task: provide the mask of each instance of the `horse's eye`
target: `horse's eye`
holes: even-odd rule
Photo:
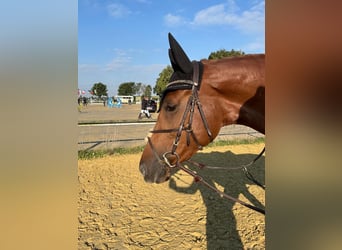
[[[175,110],[176,109],[176,105],[171,104],[167,104],[165,109],[166,109],[167,112],[171,112]]]

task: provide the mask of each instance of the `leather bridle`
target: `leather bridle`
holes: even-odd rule
[[[191,89],[191,94],[189,97],[184,114],[183,115],[180,124],[178,128],[170,129],[152,130],[151,133],[168,133],[177,132],[175,139],[172,146],[171,150],[163,154],[163,158],[168,167],[175,167],[175,163],[173,166],[169,161],[168,156],[172,156],[176,157],[178,162],[179,156],[176,151],[180,139],[183,131],[186,131],[186,136],[187,146],[191,145],[190,144],[190,135],[194,141],[197,145],[200,151],[203,147],[199,142],[196,136],[193,131],[192,127],[193,117],[196,105],[198,109],[208,136],[211,142],[213,140],[211,132],[200,102],[198,95],[200,85],[199,78],[199,62],[193,60],[193,80],[177,80],[169,82],[166,88],[166,91],[170,89],[175,90],[177,89],[178,85],[182,85],[182,89]],[[189,114],[188,122],[186,125],[186,121]]]
[[[200,151],[204,147],[199,142],[192,128],[193,117],[196,105],[197,107],[208,136],[211,142],[213,139],[212,134],[209,127],[199,99],[198,93],[200,86],[200,75],[199,68],[200,62],[193,61],[193,80],[177,80],[169,82],[164,92],[182,89],[191,89],[191,94],[189,97],[185,110],[178,128],[154,130],[150,131],[152,133],[168,133],[177,132],[171,150],[164,153],[161,159],[153,145],[149,136],[148,141],[151,149],[159,163],[163,167],[168,167],[168,171],[173,168],[179,168],[194,177],[195,181],[201,183],[219,194],[220,196],[239,203],[244,206],[254,210],[265,215],[265,210],[249,204],[220,191],[211,185],[195,172],[185,167],[179,163],[180,157],[176,151],[183,131],[186,131],[186,138],[187,146],[190,146],[190,135]],[[253,164],[258,159],[259,159],[266,149],[264,148],[260,154],[251,162],[248,164],[237,167],[234,169],[242,169],[245,173],[247,177],[259,186],[265,188],[263,185],[256,181],[252,175],[248,171],[247,167]],[[229,168],[215,167],[211,167],[188,159],[189,163],[201,168],[208,167],[206,168],[227,169]],[[173,165],[168,158],[175,157],[175,162]],[[186,120],[189,115],[188,123],[186,125]]]

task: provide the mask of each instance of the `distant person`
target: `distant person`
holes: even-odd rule
[[[83,106],[87,106],[87,98],[85,97],[83,97]]]
[[[151,116],[148,110],[147,111],[148,102],[148,98],[146,96],[142,96],[141,106],[141,110],[139,115],[138,118],[138,119],[142,119],[142,115],[145,114],[146,117],[150,119],[151,117]]]
[[[107,106],[111,108],[113,107],[113,99],[112,98],[108,98],[107,101]]]
[[[117,103],[116,107],[119,108],[120,108],[122,107],[122,103],[121,98],[118,97],[117,99]]]

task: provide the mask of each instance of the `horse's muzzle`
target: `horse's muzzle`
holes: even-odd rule
[[[143,176],[145,181],[151,183],[161,183],[166,181],[169,180],[171,174],[169,169],[159,164],[153,165],[154,164],[148,165],[147,166],[144,162],[140,162],[139,169]]]

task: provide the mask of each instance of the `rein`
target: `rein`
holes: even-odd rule
[[[263,209],[247,203],[231,196],[219,190],[215,187],[214,187],[207,182],[200,176],[194,171],[191,170],[187,168],[180,164],[177,164],[178,167],[190,175],[194,177],[195,182],[199,182],[201,183],[210,189],[219,194],[222,199],[223,197],[227,199],[238,203],[246,207],[265,215],[265,210]]]
[[[168,151],[163,154],[163,159],[160,158],[151,141],[150,137],[148,137],[148,142],[156,158],[162,167],[167,167],[167,171],[170,172],[172,168],[179,168],[190,175],[194,177],[195,182],[199,182],[201,183],[210,189],[218,193],[220,196],[238,203],[244,206],[254,210],[265,215],[265,210],[249,204],[220,191],[211,185],[195,172],[185,167],[178,162],[180,158],[176,151],[183,131],[186,131],[186,138],[187,146],[190,146],[190,135],[197,145],[199,150],[203,149],[203,145],[201,145],[193,131],[192,126],[194,111],[196,105],[210,141],[213,140],[212,134],[209,127],[198,96],[198,92],[200,87],[199,76],[199,62],[193,61],[193,80],[178,80],[170,82],[167,86],[165,90],[191,89],[191,94],[189,97],[182,119],[178,128],[154,130],[150,131],[150,133],[168,133],[177,132],[171,151]],[[260,154],[252,161],[248,164],[233,168],[213,167],[190,160],[188,162],[200,168],[219,169],[242,169],[247,177],[259,186],[265,189],[263,185],[254,179],[254,178],[248,171],[247,167],[248,167],[261,157],[265,150],[265,147]],[[171,157],[175,157],[175,164],[172,164],[169,159]],[[186,120],[189,115],[188,123],[186,125]],[[181,88],[177,88],[180,84]]]
[[[248,171],[248,167],[252,166],[264,153],[265,151],[265,146],[262,151],[250,162],[247,164],[235,167],[223,167],[213,166],[209,166],[205,164],[194,161],[190,159],[186,161],[197,167],[201,169],[207,169],[226,170],[244,170],[242,171],[246,174],[244,175],[255,184],[265,190],[265,185],[262,184],[254,178],[254,176]]]

